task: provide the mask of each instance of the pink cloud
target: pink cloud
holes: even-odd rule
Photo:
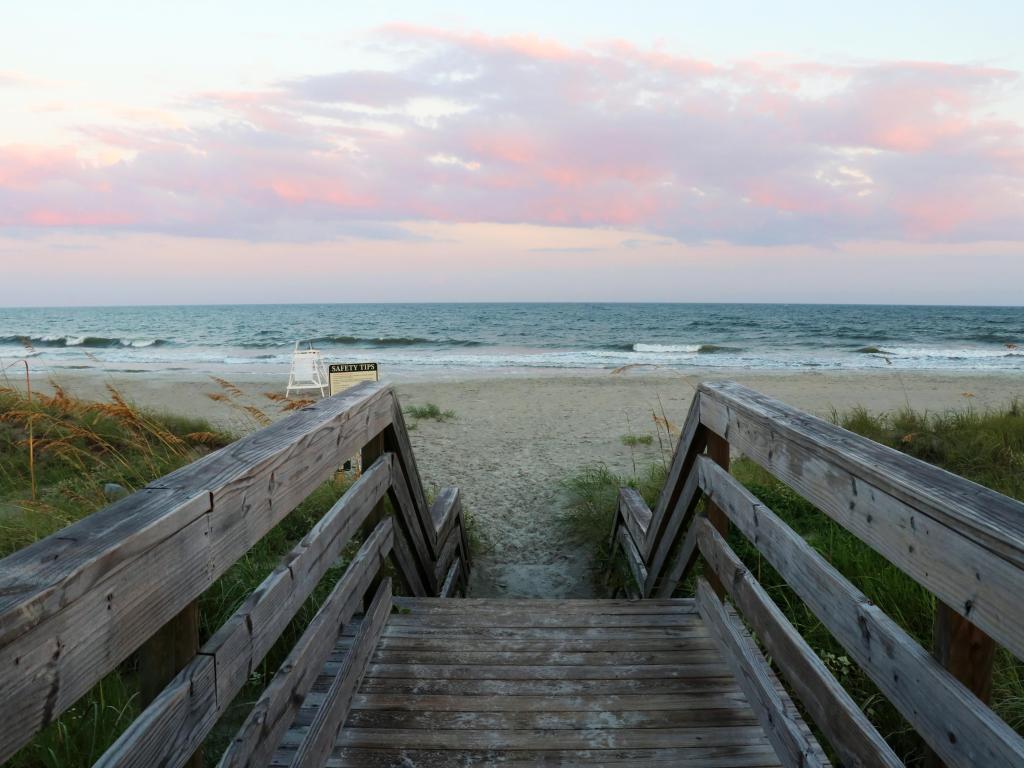
[[[416,220],[631,227],[690,242],[724,241],[743,244],[822,243],[856,239],[1024,240],[1024,121],[1007,110],[1020,79],[1016,72],[982,66],[910,62],[840,64],[771,57],[722,64],[616,40],[578,49],[538,37],[500,37],[394,25],[379,32],[378,46],[394,46],[396,68],[386,71],[348,71],[286,81],[251,90],[202,93],[159,114],[113,125],[81,126],[82,143],[116,147],[125,159],[105,165],[84,162],[68,147],[0,147],[0,226],[32,230],[62,227],[103,230],[121,229],[245,239],[322,239],[357,232],[386,237],[405,236],[397,222]]]

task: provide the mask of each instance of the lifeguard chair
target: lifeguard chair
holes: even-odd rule
[[[286,390],[286,396],[290,396],[293,391],[319,390],[322,398],[326,395],[329,380],[323,360],[319,351],[313,348],[312,342],[306,342],[307,348],[301,349],[302,341],[296,341],[292,356],[291,367],[288,384]]]

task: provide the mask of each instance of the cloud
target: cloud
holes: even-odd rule
[[[852,240],[976,241],[1024,239],[1024,119],[1010,109],[1019,88],[1019,73],[989,66],[918,62],[833,63],[775,57],[722,63],[614,40],[578,49],[538,37],[498,37],[394,24],[377,32],[373,45],[392,54],[389,70],[355,70],[284,80],[251,90],[197,94],[166,110],[167,119],[80,126],[81,147],[0,147],[0,226],[25,231],[70,228],[94,231],[134,231],[254,240],[317,240],[359,235],[401,239],[409,235],[402,222],[494,223],[629,228],[663,239],[692,243],[721,242],[752,245],[821,244]],[[86,146],[116,150],[116,162],[87,161]]]

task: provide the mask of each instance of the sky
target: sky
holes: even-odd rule
[[[6,2],[0,27],[0,306],[357,301],[736,301],[1024,304],[1024,14],[1023,3],[643,2],[389,3],[289,2]]]

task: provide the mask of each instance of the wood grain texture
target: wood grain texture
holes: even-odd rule
[[[411,563],[415,563],[415,568],[426,595],[435,595],[438,587],[435,571],[436,557],[436,542],[430,542],[425,534],[421,515],[417,510],[407,479],[403,472],[396,471],[393,475],[391,488],[389,494],[401,535],[398,537],[411,553]],[[431,522],[428,527],[433,534],[433,526]]]
[[[401,475],[405,478],[412,506],[420,523],[421,533],[432,553],[436,555],[436,531],[418,470],[401,407],[396,396],[394,397],[389,425],[384,434],[386,448],[397,455],[402,470]]]
[[[843,467],[853,474],[925,514],[943,522],[958,533],[977,542],[987,549],[1024,568],[1024,505],[992,490],[831,424],[732,381],[701,384],[699,392],[729,409],[734,415],[760,422],[768,420],[786,439],[817,450],[826,460]]]
[[[389,517],[382,521],[364,543],[342,576],[251,711],[219,763],[221,768],[266,764],[293,720],[304,697],[308,693],[335,644],[341,625],[348,623],[361,606],[363,596],[378,572],[393,544],[394,532],[393,520]]]
[[[1024,611],[1019,610],[1018,597],[1024,566],[1024,505],[949,473],[831,425],[739,385],[718,383],[701,386],[701,418],[708,428],[727,437],[730,443],[820,508],[825,513],[1020,658],[1024,658]]]
[[[944,604],[937,600],[933,631],[933,654],[938,661],[983,702],[988,703],[992,692],[992,673],[996,650],[995,642],[985,632]]]
[[[779,766],[778,757],[691,600],[523,600],[394,598],[401,611],[389,617],[343,728],[338,734],[329,765],[632,765]],[[347,649],[332,653],[271,764],[291,767],[343,663]],[[647,649],[644,637],[665,636],[665,646]]]
[[[662,573],[663,567],[679,538],[690,524],[701,496],[695,473],[691,471],[682,482],[682,486],[674,497],[675,506],[670,515],[664,523],[660,539],[654,547],[648,559],[648,573],[643,592],[644,596],[651,595]],[[691,466],[696,457],[691,457]]]
[[[745,488],[706,457],[696,465],[706,494],[714,498],[736,527],[743,532],[924,739],[947,764],[958,766],[1024,764],[1024,740],[942,667],[906,633]]]
[[[648,529],[652,518],[652,513],[638,491],[632,488],[624,487],[619,490],[618,509],[619,518],[623,521],[634,541],[640,543],[646,551]]]
[[[456,558],[451,565],[439,591],[439,597],[449,598],[454,597],[459,586],[461,570],[461,559]]]
[[[0,650],[0,715],[10,727],[0,730],[0,760],[10,755],[34,733],[51,721],[202,593],[243,554],[337,468],[338,456],[354,453],[373,434],[382,430],[391,416],[395,397],[389,388],[368,382],[339,397],[326,399],[156,481],[146,489],[0,562],[0,627],[6,640]]]
[[[193,694],[188,723],[184,722],[181,736],[164,744],[160,762],[166,766],[180,766],[200,745],[212,726],[233,700],[270,649],[356,532],[370,516],[390,483],[393,461],[392,454],[384,454],[363,474],[283,559],[281,563],[201,649],[201,654],[192,661],[186,679],[195,678],[213,660],[215,694],[203,699],[210,711],[203,711],[196,702],[199,697]],[[106,753],[100,763],[105,766],[140,765],[138,754],[148,755],[143,745],[155,743],[152,731],[165,732],[167,721],[181,705],[177,697],[158,697]],[[368,562],[365,557],[353,560],[351,567],[359,568]]]
[[[675,592],[679,585],[686,577],[696,561],[698,552],[697,541],[697,522],[695,518],[687,528],[685,536],[666,572],[659,582],[657,587],[656,598],[670,598]]]
[[[648,575],[646,566],[629,530],[625,527],[619,527],[617,537],[620,546],[626,558],[626,561],[641,594],[645,588]]]
[[[901,768],[903,764],[852,699],[739,559],[720,534],[707,520],[702,518],[696,524],[701,553],[718,577],[742,615],[752,627],[764,647],[793,689],[802,705],[828,739],[846,766],[864,768]]]
[[[352,699],[361,681],[385,623],[392,610],[391,598],[392,594],[390,579],[385,579],[377,589],[366,615],[355,634],[348,652],[330,686],[323,696],[321,703],[292,759],[292,764],[300,768],[321,768],[326,762],[341,726],[348,716]]]
[[[653,510],[642,553],[647,561],[661,540],[663,527],[667,519],[674,514],[679,504],[679,496],[690,473],[695,457],[704,451],[706,438],[705,430],[701,421],[700,390],[694,396],[680,435],[663,489]]]
[[[700,746],[671,748],[588,750],[555,749],[542,751],[517,749],[507,750],[486,749],[460,752],[458,765],[467,768],[482,766],[598,766],[612,768],[654,766],[673,766],[679,768],[773,768],[779,764],[770,745],[720,745],[709,747]],[[327,764],[330,768],[451,768],[452,753],[448,750],[406,749],[398,759],[393,751],[368,748],[337,748]]]
[[[799,716],[779,695],[774,686],[770,668],[761,654],[747,641],[738,625],[727,612],[708,581],[702,577],[698,579],[697,600],[702,615],[723,649],[727,663],[732,670],[785,768],[814,768],[825,765],[819,758],[820,748],[804,735],[798,724]]]

